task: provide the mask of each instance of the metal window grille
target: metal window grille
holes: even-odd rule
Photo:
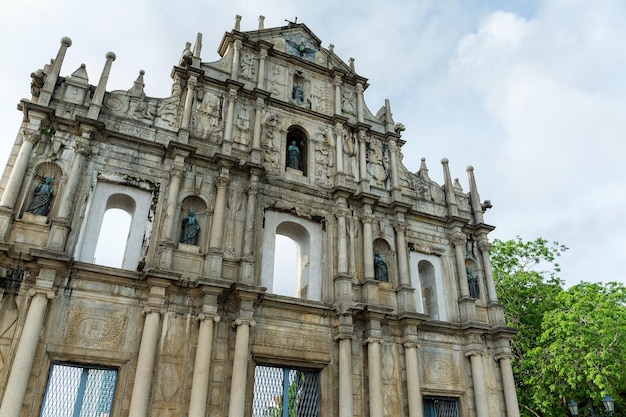
[[[40,417],[108,417],[110,414],[117,377],[117,370],[110,369],[82,367],[78,365],[66,364],[53,364],[50,371],[47,386]]]
[[[451,398],[430,398],[427,397],[423,398],[424,410],[424,417],[459,417],[458,400]]]
[[[319,372],[313,372],[294,369],[262,366],[256,366],[255,373],[253,406],[252,417],[317,417],[319,412],[319,399],[320,395]]]

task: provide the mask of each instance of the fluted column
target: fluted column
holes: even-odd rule
[[[0,202],[0,207],[7,208],[13,210],[19,193],[20,188],[30,160],[34,144],[38,141],[40,135],[36,132],[30,131],[24,131],[22,137],[22,142],[15,163],[8,180]]]
[[[482,352],[478,351],[473,351],[466,354],[466,356],[469,356],[471,361],[472,379],[474,394],[474,401],[476,409],[476,413],[477,417],[489,417],[485,382]]]
[[[492,268],[490,260],[490,249],[491,245],[485,235],[481,235],[483,236],[479,236],[478,243],[478,247],[481,253],[481,257],[482,257],[486,283],[489,300],[489,302],[497,302],[498,300],[495,283],[494,281]]]
[[[42,269],[36,281],[36,286],[27,292],[32,297],[15,355],[0,408],[0,417],[18,417],[21,411],[36,352],[43,327],[48,301],[55,297],[52,288],[56,272],[52,269]]]
[[[499,357],[497,355],[495,360],[499,360],[501,372],[507,417],[520,417],[519,408],[511,363],[511,359],[510,355],[503,355]]]
[[[257,87],[262,90],[265,90],[265,85],[266,79],[265,81],[266,73],[266,60],[268,55],[268,51],[265,49],[261,49],[260,53],[259,66],[258,76],[257,83]]]
[[[372,223],[374,218],[371,209],[370,205],[365,205],[363,208],[363,214],[361,219],[363,227],[363,249],[364,271],[364,276],[365,280],[374,279],[375,277],[374,260],[373,262],[374,254],[372,228]]]
[[[358,82],[356,86],[357,94],[357,119],[359,123],[363,123],[364,121],[364,99],[363,95],[364,89],[363,85],[359,83]]]
[[[227,168],[222,167],[222,172],[219,177],[217,177],[215,181],[217,189],[214,208],[209,245],[209,248],[221,250],[222,248],[222,241],[224,228],[226,201],[226,194],[229,181]]]
[[[197,78],[194,76],[190,76],[187,83],[187,92],[185,100],[183,115],[181,126],[182,129],[189,129],[191,117],[191,114],[195,92],[195,88],[197,84]]]
[[[248,363],[250,327],[254,327],[257,323],[253,320],[239,318],[234,322],[234,326],[237,326],[234,356],[230,394],[228,417],[244,417],[246,398],[247,375]]]
[[[213,331],[214,323],[220,320],[219,316],[201,313],[198,317],[200,321],[200,326],[194,364],[193,376],[190,397],[190,403],[188,417],[204,417],[206,413],[206,407],[208,394],[211,358],[213,339]]]
[[[409,410],[409,417],[423,417],[423,404],[421,392],[418,367],[417,350],[419,346],[416,343],[408,342],[404,344],[405,350],[406,371],[407,377],[408,406]]]
[[[380,351],[381,340],[370,336],[365,342],[368,348],[368,383],[369,395],[370,417],[383,417],[383,406],[382,383],[382,375]]]
[[[164,307],[165,301],[167,281],[163,280],[153,280],[149,283],[150,287],[150,293],[148,305],[144,309],[142,313],[145,317],[142,335],[140,344],[129,409],[129,417],[144,417],[148,416],[150,394],[154,383],[153,378],[153,372],[156,359],[156,354],[160,331],[160,318]]]

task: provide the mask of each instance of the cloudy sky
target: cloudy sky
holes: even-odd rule
[[[510,239],[518,235],[527,241],[540,237],[567,245],[571,249],[561,257],[562,276],[569,284],[581,281],[626,281],[623,261],[626,250],[626,228],[623,220],[626,204],[626,175],[621,167],[626,151],[626,4],[623,0],[481,0],[375,0],[257,1],[231,0],[226,2],[190,0],[184,2],[143,0],[125,2],[7,0],[0,2],[0,57],[0,164],[3,168],[22,119],[15,106],[22,97],[30,97],[30,74],[56,56],[62,35],[73,39],[60,74],[65,77],[85,62],[91,85],[97,83],[108,50],[117,54],[107,89],[130,89],[140,70],[145,70],[146,94],[157,98],[170,95],[170,70],[178,61],[186,41],[194,41],[198,32],[203,34],[202,61],[215,61],[222,34],[233,29],[235,14],[242,15],[241,31],[256,30],[259,15],[265,15],[265,28],[286,25],[285,19],[306,24],[327,46],[332,43],[336,54],[346,61],[354,56],[356,72],[369,79],[370,86],[365,93],[366,104],[374,113],[390,98],[394,119],[405,124],[404,165],[416,172],[422,157],[426,158],[431,178],[442,184],[441,158],[449,158],[452,173],[467,190],[466,166],[474,166],[481,198],[492,200],[493,208],[487,212],[486,221],[497,227],[491,238]]]

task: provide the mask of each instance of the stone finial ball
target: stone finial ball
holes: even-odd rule
[[[474,166],[470,165],[466,168],[466,171],[471,172],[475,169],[472,167]]]
[[[141,76],[145,75],[145,71],[143,69],[139,71],[139,72]]]
[[[72,42],[70,38],[68,37],[62,37],[61,40],[61,44],[66,45],[69,47],[72,45]]]
[[[446,158],[443,158],[441,161],[442,164],[446,164],[450,161]]]
[[[107,52],[105,56],[107,58],[105,59],[110,59],[114,61],[116,60],[116,56],[115,53],[111,52]]]

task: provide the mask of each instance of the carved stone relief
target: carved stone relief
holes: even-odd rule
[[[383,151],[383,145],[380,141],[372,140],[369,145],[367,170],[374,182],[376,186],[383,187],[385,182],[388,178],[386,156]]]
[[[250,142],[250,117],[248,107],[244,105],[241,108],[237,116],[236,123],[236,130],[234,140],[236,142],[247,146]]]
[[[117,311],[110,311],[101,309],[83,308],[79,307],[69,313],[65,338],[67,343],[87,347],[98,347],[108,349],[117,349],[124,343],[126,326],[126,316],[125,312]]]
[[[328,337],[326,338],[314,337],[309,334],[301,334],[289,333],[267,330],[260,330],[255,333],[254,342],[255,345],[270,347],[283,348],[300,351],[310,352],[329,353],[331,345]]]
[[[437,354],[426,352],[422,352],[422,360],[423,378],[425,383],[433,383],[443,385],[458,384],[459,382],[458,370],[457,370],[451,355]]]
[[[243,78],[252,79],[256,76],[256,62],[254,54],[248,53],[244,53],[241,60],[240,67],[240,74]]]
[[[223,120],[222,116],[223,98],[211,92],[203,92],[201,95],[202,99],[198,105],[192,119],[192,131],[202,137],[208,137],[212,139],[212,141],[217,142],[222,131]]]

